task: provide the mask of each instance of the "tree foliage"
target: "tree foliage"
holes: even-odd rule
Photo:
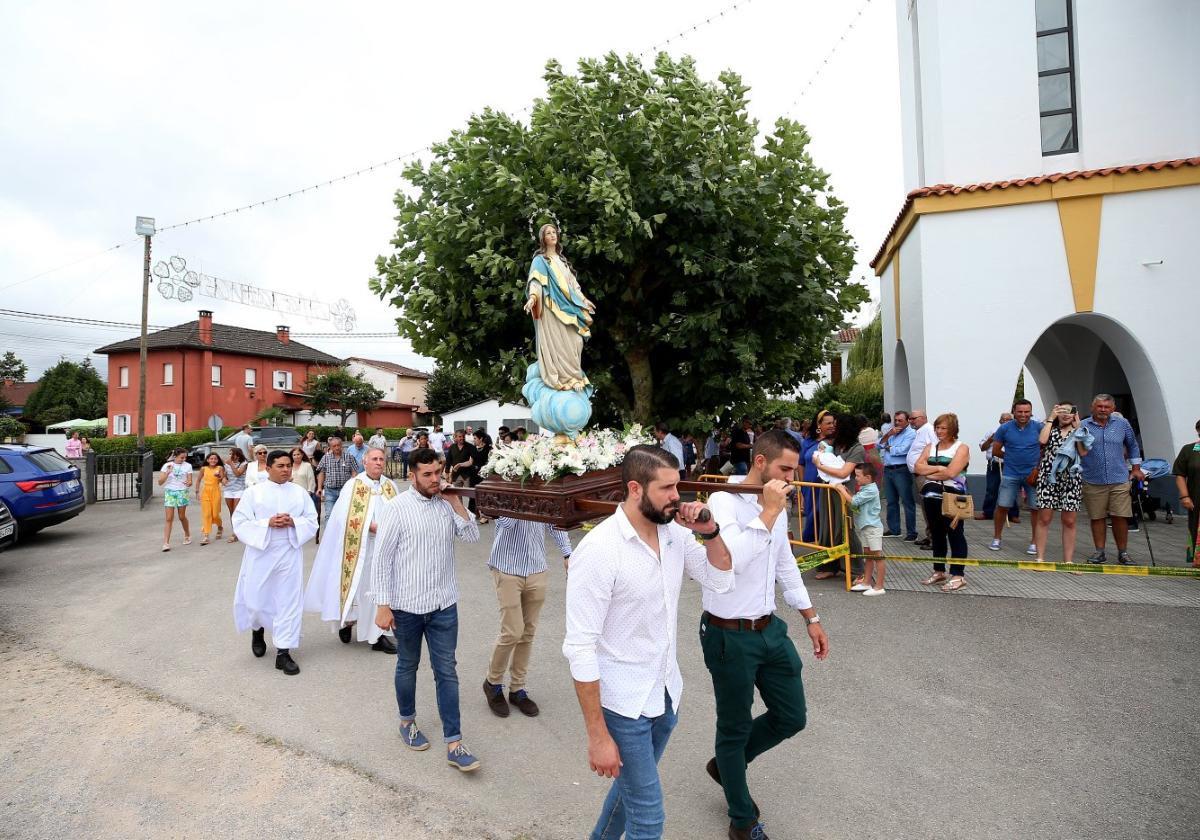
[[[62,358],[55,366],[46,371],[24,406],[24,416],[43,426],[75,418],[92,419],[107,416],[107,387],[87,358],[80,364]]]
[[[15,440],[23,436],[26,432],[26,428],[20,421],[13,417],[6,415],[0,415],[0,441],[11,439]]]
[[[597,303],[596,329],[584,352],[584,368],[597,388],[595,419],[676,420],[719,410],[766,392],[785,392],[811,376],[824,359],[827,338],[868,295],[848,278],[854,261],[851,240],[843,225],[846,210],[806,151],[810,136],[801,124],[781,118],[760,144],[758,124],[747,115],[747,88],[736,74],[725,71],[716,82],[701,80],[690,57],[676,62],[663,53],[649,69],[636,59],[610,55],[580,62],[577,76],[565,73],[556,61],[546,64],[547,95],[535,102],[528,126],[492,109],[471,117],[464,128],[432,147],[432,161],[415,163],[404,172],[419,194],[396,193],[398,228],[390,255],[379,258],[371,288],[400,310],[397,324],[419,353],[479,371],[486,388],[502,396],[515,396],[534,353],[532,327],[521,309],[533,249],[528,225],[551,221],[547,208],[562,222],[563,245],[587,296]]]
[[[352,374],[342,368],[335,368],[326,372],[312,374],[306,382],[303,402],[308,409],[316,414],[337,413],[340,418],[340,425],[344,427],[351,412],[361,414],[375,409],[384,396],[384,392],[376,388],[359,375]]]
[[[0,381],[11,379],[18,382],[23,381],[27,375],[28,371],[27,365],[11,350],[5,352],[0,359]]]
[[[431,413],[439,415],[454,409],[487,399],[489,394],[479,373],[472,369],[438,364],[427,381],[425,402]]]

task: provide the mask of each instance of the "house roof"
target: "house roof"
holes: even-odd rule
[[[327,365],[344,365],[343,360],[293,340],[286,342],[280,341],[276,333],[214,323],[212,327],[212,342],[210,346],[201,342],[199,335],[199,320],[189,322],[147,334],[148,349],[184,348],[204,350],[208,349],[254,356]],[[139,350],[139,338],[133,338],[104,346],[94,351],[100,355]]]
[[[12,406],[24,406],[30,396],[36,388],[39,382],[15,382],[10,386],[6,384],[4,380],[0,380],[0,393]]]
[[[837,335],[838,342],[844,344],[848,344],[856,342],[861,337],[861,330],[858,328],[846,328],[839,331]]]
[[[430,379],[430,374],[411,368],[391,362],[360,357],[347,357],[346,362],[356,362],[392,372],[398,375],[415,378]]]
[[[887,249],[888,243],[902,223],[906,215],[912,208],[915,200],[919,198],[1011,189],[1067,181],[1084,180],[1100,176],[1117,175],[1186,167],[1200,166],[1200,157],[1188,158],[1077,171],[1055,173],[1019,179],[963,185],[940,184],[919,188],[909,193],[870,266],[875,269]]]

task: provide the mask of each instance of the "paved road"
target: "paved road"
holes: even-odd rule
[[[391,657],[340,644],[317,620],[306,620],[300,677],[285,679],[233,632],[230,604],[241,552],[227,544],[159,552],[160,512],[109,502],[0,556],[0,630],[10,642],[0,652],[6,689],[0,700],[7,720],[0,762],[4,836],[59,836],[53,814],[68,813],[84,836],[275,836],[328,837],[330,824],[368,827],[355,833],[423,837],[433,827],[456,825],[455,836],[553,840],[586,836],[606,786],[586,770],[583,732],[566,664],[561,655],[563,577],[554,574],[529,686],[544,711],[539,718],[493,718],[479,689],[496,629],[495,603],[485,566],[490,527],[481,545],[459,549],[462,596],[459,655],[466,740],[485,765],[467,778],[445,766],[435,750],[415,755],[397,743]],[[813,582],[810,588],[832,638],[833,656],[820,664],[803,652],[811,727],[752,766],[751,781],[772,838],[1181,838],[1195,836],[1200,730],[1193,708],[1200,689],[1200,610],[1162,606],[893,592],[877,600],[848,596],[833,582]],[[696,637],[699,591],[689,581],[681,601],[681,663],[686,684],[681,721],[663,762],[670,839],[725,837],[724,801],[701,769],[711,753],[714,708]],[[87,770],[98,740],[76,750],[70,732],[120,732],[128,774]],[[37,663],[47,663],[35,713],[21,713],[9,683]],[[226,767],[240,748],[254,773],[198,772],[185,781],[174,751],[202,767]],[[153,795],[166,821],[143,823],[111,804]],[[436,734],[432,679],[421,671],[418,718]],[[78,702],[94,680],[117,694],[100,703]],[[145,713],[113,715],[116,703],[165,708],[166,718]],[[282,792],[306,791],[303,808]],[[294,811],[290,832],[277,828]]]

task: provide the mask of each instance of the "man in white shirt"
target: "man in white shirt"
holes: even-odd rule
[[[241,449],[248,463],[254,463],[254,458],[252,452],[254,445],[252,434],[252,428],[249,424],[245,424],[237,435],[233,438],[233,445]]]
[[[915,469],[916,463],[924,449],[938,440],[932,424],[928,422],[926,410],[917,408],[912,410],[909,414],[909,424],[916,431],[907,455],[906,462],[909,472],[913,474],[915,485],[915,496],[919,501],[925,480],[916,475]],[[923,504],[918,503],[916,506],[920,512],[925,525],[923,537],[915,541],[914,545],[926,549],[931,548],[932,544],[928,520],[925,514]]]
[[[429,435],[429,448],[433,449],[435,452],[444,457],[446,450],[446,436],[442,431],[442,425],[435,425],[433,430]]]
[[[655,425],[653,433],[660,447],[673,455],[681,466],[680,475],[681,480],[686,479],[686,474],[682,466],[685,462],[683,446],[679,438],[671,433],[667,424],[660,422]]]
[[[673,455],[655,446],[639,445],[629,450],[621,466],[625,497],[617,511],[585,536],[572,555],[566,595],[566,634],[562,651],[568,659],[587,729],[589,765],[599,775],[614,779],[592,838],[662,838],[665,814],[657,766],[676,721],[683,683],[676,656],[678,601],[684,570],[705,588],[725,593],[733,586],[732,559],[706,506],[698,502],[681,503],[677,488],[679,463]]]
[[[716,491],[709,499],[710,508],[735,562],[735,587],[727,593],[704,592],[700,631],[705,663],[712,677],[717,711],[715,754],[705,769],[724,788],[730,820],[729,838],[767,840],[745,778],[748,763],[800,731],[806,725],[806,709],[799,655],[787,632],[788,622],[774,616],[776,582],[782,586],[785,602],[803,615],[816,659],[826,658],[829,644],[800,574],[788,540],[786,504],[800,456],[800,445],[780,428],[757,435],[748,475],[730,476],[729,482],[763,486],[761,496]],[[756,685],[767,711],[755,718],[751,716]]]
[[[386,453],[387,443],[387,439],[383,432],[383,428],[380,427],[375,429],[375,432],[367,442],[369,448],[378,448]]]

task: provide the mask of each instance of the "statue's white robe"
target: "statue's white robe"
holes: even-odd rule
[[[232,529],[245,548],[234,599],[234,620],[238,632],[264,627],[270,631],[273,644],[280,649],[296,649],[300,644],[303,601],[303,545],[316,535],[318,524],[317,514],[310,496],[302,487],[290,482],[281,484],[268,480],[247,488],[232,517]],[[295,525],[285,528],[274,528],[269,525],[270,518],[279,513],[288,513]]]
[[[397,496],[400,491],[390,479],[383,477],[375,481],[360,472],[344,486],[326,524],[305,592],[305,611],[320,613],[322,619],[330,623],[334,631],[352,623],[357,623],[355,639],[374,644],[385,633],[375,624],[376,602],[369,595],[375,535],[370,532],[370,524],[378,521],[387,499],[383,494],[386,483]],[[372,490],[349,594],[343,607],[341,596],[342,568],[347,518],[353,497],[355,485],[360,483]]]

